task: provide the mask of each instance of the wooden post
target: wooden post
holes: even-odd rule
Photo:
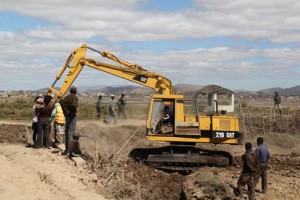
[[[265,135],[265,129],[264,118],[264,114],[263,111],[261,115],[262,127],[263,131],[263,135]]]
[[[253,138],[254,138],[253,126],[252,119],[249,109],[247,109],[248,114],[250,122],[250,132]]]
[[[270,116],[269,129],[269,133],[271,133],[272,129],[272,106],[270,109]],[[274,121],[275,119],[275,108],[274,110]]]
[[[243,113],[241,104],[239,104],[241,114],[242,118],[243,125],[244,127],[245,134],[247,137],[246,124],[245,126],[245,121]]]

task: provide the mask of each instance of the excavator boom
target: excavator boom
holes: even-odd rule
[[[65,64],[57,75],[56,79],[52,85],[49,89],[49,93],[54,92],[59,99],[64,96],[85,65],[122,78],[145,86],[153,89],[157,92],[163,94],[174,94],[174,89],[171,81],[163,76],[153,72],[143,69],[140,65],[132,64],[116,57],[108,51],[101,52],[97,50],[86,45],[82,45],[82,46],[72,52],[68,58]],[[97,53],[104,57],[117,63],[117,65],[110,64],[102,61],[97,61],[93,59],[86,57],[86,53],[88,49]],[[54,86],[64,73],[67,69],[69,70],[67,74],[64,82],[61,87],[59,91],[54,88]]]

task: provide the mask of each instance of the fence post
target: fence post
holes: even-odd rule
[[[269,124],[270,122],[269,127],[269,133],[271,133],[272,129],[272,107],[270,107],[270,120]],[[275,120],[275,108],[274,110],[274,116],[273,116]]]
[[[250,122],[250,132],[253,138],[254,138],[253,125],[252,118],[250,113],[249,108],[247,110]]]
[[[245,122],[243,113],[241,104],[239,104],[241,114],[242,118],[243,125],[244,127],[245,134],[247,137],[247,134]]]
[[[263,135],[265,135],[265,129],[264,118],[264,114],[263,111],[261,114],[261,118],[263,131]]]

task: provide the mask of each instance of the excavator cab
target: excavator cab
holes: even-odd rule
[[[222,144],[238,144],[240,137],[238,120],[235,116],[219,115],[199,115],[197,103],[196,99],[186,99],[181,95],[172,95],[152,94],[148,110],[147,126],[146,135],[148,140],[163,141],[172,143],[185,144],[207,143]],[[169,117],[168,121],[164,121],[165,116],[165,108],[168,108],[168,113]]]
[[[199,120],[196,101],[194,100],[185,100],[182,95],[162,95],[156,94],[151,96],[151,100],[149,106],[149,110],[147,124],[147,135],[153,135],[170,137],[183,136],[200,136],[201,132],[199,128]]]
[[[151,125],[149,131],[150,129],[150,134],[174,134],[174,111],[175,101],[172,99],[164,99],[158,98],[160,99],[153,99],[152,110],[150,118],[150,123]]]

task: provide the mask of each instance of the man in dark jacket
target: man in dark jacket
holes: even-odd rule
[[[123,119],[126,120],[127,120],[127,116],[125,111],[126,101],[124,93],[123,95],[122,93],[120,98],[119,98],[117,103],[118,107],[118,118],[119,120],[122,114]]]
[[[97,114],[96,115],[96,119],[100,119],[101,115],[102,104],[101,100],[102,102],[102,95],[99,95],[98,99],[96,103],[96,110]]]
[[[70,89],[70,94],[65,97],[65,98],[61,100],[61,103],[65,117],[66,121],[65,126],[65,150],[64,154],[68,154],[70,149],[69,150],[70,141],[73,139],[78,139],[78,136],[76,132],[76,120],[78,104],[78,99],[76,95],[77,93],[77,88],[74,86],[73,85]]]
[[[274,99],[274,107],[275,111],[277,111],[277,109],[281,116],[282,113],[281,108],[281,98],[278,93],[279,92],[275,92]]]
[[[243,169],[241,173],[240,177],[237,183],[237,188],[236,192],[238,196],[242,196],[242,191],[243,187],[247,184],[248,190],[248,196],[249,200],[254,200],[255,198],[255,177],[257,172],[258,160],[256,156],[254,151],[252,149],[252,144],[249,142],[248,141],[245,145],[246,152],[242,155],[243,165]]]
[[[50,131],[50,123],[49,119],[51,115],[53,108],[54,108],[51,102],[52,97],[47,95],[47,96],[44,97],[44,107],[41,107],[36,109],[36,113],[38,113],[38,120],[37,124],[38,128],[37,139],[36,144],[34,148],[41,148],[44,146],[47,148],[51,148]]]
[[[264,145],[264,141],[263,137],[258,137],[257,139],[257,143],[258,147],[256,148],[255,153],[258,159],[259,163],[259,169],[258,173],[256,177],[255,184],[257,184],[261,176],[262,182],[262,193],[266,193],[268,188],[267,175],[267,170],[270,157],[269,149]]]

